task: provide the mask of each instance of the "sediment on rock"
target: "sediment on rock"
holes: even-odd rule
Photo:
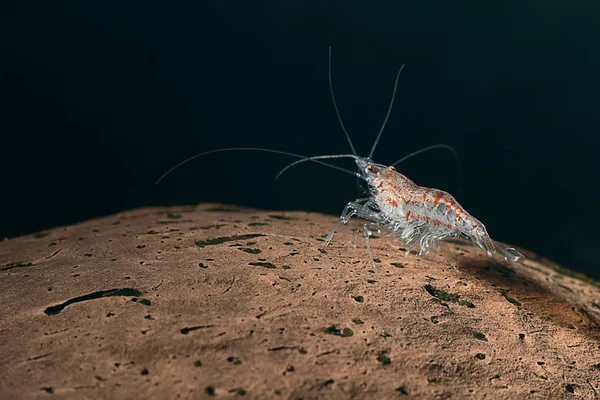
[[[549,261],[531,254],[523,264],[501,264],[464,241],[449,243],[458,270],[446,264],[444,256],[418,257],[404,254],[401,243],[383,235],[371,240],[376,265],[370,260],[360,234],[354,236],[352,223],[340,230],[329,247],[322,240],[338,218],[314,213],[255,210],[206,203],[195,207],[146,208],[0,242],[0,398],[85,398],[204,398],[217,397],[276,398],[525,398],[534,395],[544,398],[594,398],[600,395],[600,288],[596,285],[564,274]]]

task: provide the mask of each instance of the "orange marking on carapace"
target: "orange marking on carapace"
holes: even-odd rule
[[[444,194],[444,193],[440,191],[436,195],[433,202],[434,207],[436,207],[440,200],[443,198]]]

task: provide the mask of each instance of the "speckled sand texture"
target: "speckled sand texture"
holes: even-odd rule
[[[322,242],[337,217],[303,212],[270,212],[206,204],[195,207],[142,209],[0,242],[0,399],[76,399],[91,398],[136,399],[271,398],[292,399],[341,398],[374,399],[412,398],[591,399],[600,396],[600,289],[595,285],[557,273],[550,262],[534,257],[519,265],[500,265],[466,243],[450,243],[458,263],[458,271],[446,265],[443,257],[421,258],[403,255],[402,244],[384,236],[371,241],[377,262],[373,268],[361,236],[352,234],[357,225],[343,227],[328,248]]]

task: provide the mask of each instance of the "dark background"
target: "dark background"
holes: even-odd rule
[[[231,146],[263,147],[312,155],[350,152],[337,121],[327,87],[327,48],[333,45],[333,79],[340,111],[360,155],[367,155],[386,112],[397,68],[406,62],[393,112],[374,160],[387,165],[408,153],[433,143],[448,143],[458,151],[465,174],[458,183],[451,155],[437,150],[408,161],[398,169],[419,184],[451,191],[469,212],[485,223],[493,238],[528,248],[570,267],[600,278],[598,155],[600,120],[600,50],[599,5],[592,1],[401,1],[379,2],[337,1],[234,1],[206,0],[186,3],[147,1],[107,2],[18,2],[0,11],[1,47],[0,51],[1,212],[0,237],[12,237],[141,206],[182,204],[210,201],[281,210],[309,210],[339,215],[346,202],[357,197],[356,178],[320,166],[303,164],[274,182],[273,176],[292,159],[265,153],[224,153],[203,157],[175,171],[157,187],[153,183],[167,168],[196,153]],[[338,164],[353,169],[351,160]]]

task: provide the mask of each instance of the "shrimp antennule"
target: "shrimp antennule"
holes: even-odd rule
[[[285,171],[298,164],[308,161],[313,161],[323,159],[351,158],[355,160],[359,160],[364,158],[351,154],[341,154],[337,155],[326,155],[309,157],[303,158],[305,159],[298,160],[288,165],[278,172],[274,179],[278,179]],[[358,177],[362,177],[362,175],[358,173],[352,173]]]

